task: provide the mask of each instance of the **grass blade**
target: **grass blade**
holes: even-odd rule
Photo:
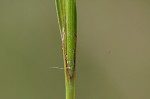
[[[66,99],[75,99],[75,81],[76,63],[75,65],[76,61],[76,39],[77,27],[76,10],[76,0],[56,0],[56,4],[58,20],[59,24],[60,31],[62,42],[63,57],[64,61],[64,69],[65,77],[66,93]]]

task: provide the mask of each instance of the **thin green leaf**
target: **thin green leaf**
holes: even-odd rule
[[[62,39],[62,46],[64,62],[65,81],[66,87],[66,99],[75,99],[75,71],[76,63],[75,65],[76,55],[76,37],[77,29],[76,9],[76,0],[56,0],[56,4],[58,19],[60,31]]]

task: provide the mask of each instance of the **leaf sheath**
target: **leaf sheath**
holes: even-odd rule
[[[76,9],[76,0],[56,0],[56,4],[58,20],[59,24],[60,31],[62,42],[63,57],[64,61],[64,67],[65,77],[66,93],[66,99],[75,99],[75,83],[76,61],[76,48],[77,30],[77,26]]]

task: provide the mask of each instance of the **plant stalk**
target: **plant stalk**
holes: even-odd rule
[[[63,57],[64,61],[64,67],[65,79],[66,95],[66,99],[75,99],[75,89],[76,69],[76,50],[77,28],[76,10],[76,0],[56,0],[57,15],[58,17],[59,26],[62,42]]]

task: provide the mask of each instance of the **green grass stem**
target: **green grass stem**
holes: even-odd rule
[[[66,94],[66,99],[75,99],[75,86],[76,64],[76,41],[77,27],[76,10],[76,0],[56,0],[56,4],[58,20],[59,24],[60,31],[62,42],[63,57],[64,61],[64,68],[65,78]]]

